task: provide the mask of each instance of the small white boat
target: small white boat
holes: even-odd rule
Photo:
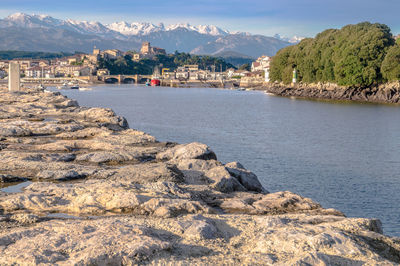
[[[82,91],[88,91],[93,89],[94,88],[80,87],[79,86],[79,90]]]
[[[42,90],[46,89],[45,85],[44,87],[43,84],[40,84],[35,88],[40,89],[44,89]]]
[[[245,91],[246,89],[242,87],[241,87],[236,90],[240,91]]]
[[[67,83],[63,83],[62,85],[58,86],[57,85],[57,89],[70,89],[70,85],[69,87]]]

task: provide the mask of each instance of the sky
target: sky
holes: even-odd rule
[[[167,24],[178,23],[189,23],[194,25],[203,24],[211,24],[232,31],[249,32],[253,34],[260,34],[271,36],[277,33],[290,37],[294,35],[308,37],[312,37],[316,34],[328,28],[339,28],[345,25],[366,21],[383,23],[388,25],[394,34],[400,34],[400,20],[398,16],[400,9],[400,0],[251,0],[198,0],[194,1],[186,0],[143,0],[139,1],[133,0],[0,0],[0,17],[5,17],[13,13],[20,12],[31,14],[46,14],[61,19],[68,19],[98,21],[105,24],[117,21],[163,23]]]

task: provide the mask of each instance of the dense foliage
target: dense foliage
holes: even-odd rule
[[[289,84],[292,80],[293,69],[296,68],[298,73],[298,80],[308,83],[319,82],[332,82],[341,85],[369,85],[382,82],[393,77],[394,73],[388,74],[383,74],[385,71],[390,72],[396,71],[393,65],[396,60],[398,54],[398,50],[392,51],[395,41],[388,26],[381,24],[373,24],[366,22],[353,25],[348,25],[339,30],[333,29],[326,30],[315,37],[302,40],[299,44],[281,49],[276,55],[271,62],[270,76],[271,81],[282,81]],[[387,70],[384,70],[383,64],[384,60],[387,61]],[[386,54],[392,54],[392,59],[385,59]]]
[[[381,69],[384,78],[389,81],[400,80],[400,45],[396,44],[388,50],[387,54],[382,64]]]
[[[73,54],[63,52],[57,53],[43,52],[23,51],[0,51],[0,60],[4,60],[23,59],[48,59],[61,58],[66,56],[70,56]]]
[[[118,59],[105,59],[101,58],[98,62],[98,68],[104,69],[104,68],[109,70],[111,75],[126,74],[124,75],[137,74],[141,74],[145,75],[153,73],[152,72],[152,68],[142,62],[137,62],[133,61],[131,56],[127,55],[126,56],[117,58]]]
[[[141,74],[145,75],[152,74],[154,67],[169,68],[171,72],[177,68],[177,67],[185,65],[199,65],[199,68],[205,70],[212,70],[213,66],[216,66],[216,71],[225,70],[234,66],[224,61],[223,59],[214,57],[192,55],[188,53],[181,53],[175,52],[174,54],[164,55],[158,55],[151,59],[142,59],[138,62],[133,61],[132,56],[128,53],[126,56],[115,59],[106,59],[108,60],[101,59],[98,64],[98,68],[107,68],[112,75],[117,74]]]

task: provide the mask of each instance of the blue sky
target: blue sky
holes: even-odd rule
[[[393,33],[400,34],[400,20],[398,16],[400,9],[400,0],[267,0],[248,0],[244,1],[234,0],[198,0],[194,1],[182,0],[154,0],[150,1],[120,0],[36,0],[0,0],[0,16],[4,17],[16,12],[20,12],[40,14],[46,14],[62,19],[69,18],[81,20],[94,20],[106,23],[123,20],[130,22],[175,23],[187,22],[191,24],[213,24],[232,31],[244,31],[258,34],[273,35],[277,33],[289,36],[298,35],[312,37],[317,33],[328,28],[338,28],[350,24],[366,21],[384,23],[391,27]]]

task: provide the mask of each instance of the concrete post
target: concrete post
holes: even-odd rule
[[[9,65],[9,71],[8,75],[9,89],[10,92],[19,91],[20,89],[20,68],[18,63],[14,62],[10,62]]]

